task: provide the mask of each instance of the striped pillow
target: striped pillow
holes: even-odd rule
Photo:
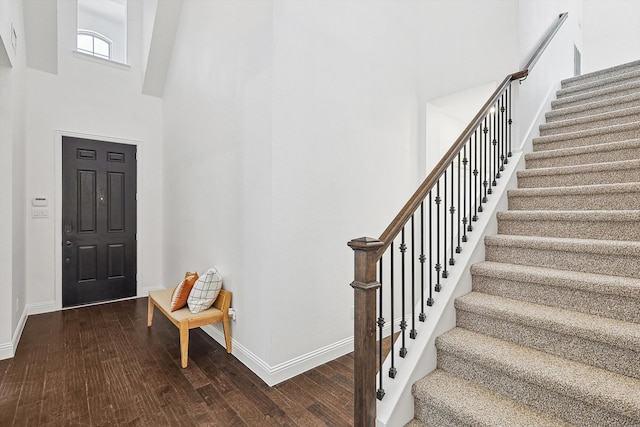
[[[196,314],[207,309],[212,306],[219,293],[222,286],[222,277],[215,268],[210,268],[207,272],[200,276],[192,288],[187,300],[188,307],[193,314]]]
[[[198,278],[198,274],[195,272],[187,272],[184,279],[174,290],[172,294],[170,308],[171,312],[175,311],[182,308],[187,304],[187,300],[193,286]]]

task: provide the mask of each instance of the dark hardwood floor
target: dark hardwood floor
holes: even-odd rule
[[[178,331],[165,317],[156,312],[152,328],[146,326],[147,299],[141,298],[132,300],[30,316],[27,321],[15,357],[0,362],[0,426],[250,426],[350,426],[353,422],[353,356],[349,354],[270,388],[226,350],[198,328],[190,331],[189,368],[181,369]]]

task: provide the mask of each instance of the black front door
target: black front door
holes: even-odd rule
[[[136,296],[136,146],[63,136],[62,146],[62,307]]]

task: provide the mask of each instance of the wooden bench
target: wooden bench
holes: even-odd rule
[[[152,325],[154,306],[158,308],[180,331],[181,362],[182,368],[186,368],[188,363],[188,353],[189,329],[195,328],[214,323],[222,322],[226,344],[226,349],[228,353],[232,353],[230,332],[229,311],[232,295],[230,291],[222,290],[211,308],[196,314],[191,313],[187,306],[175,311],[171,312],[170,307],[171,299],[173,288],[149,292],[148,303],[148,328]]]

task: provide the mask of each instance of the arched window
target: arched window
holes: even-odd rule
[[[111,59],[112,41],[97,32],[86,30],[78,30],[77,35],[77,51],[97,57],[110,60]]]

